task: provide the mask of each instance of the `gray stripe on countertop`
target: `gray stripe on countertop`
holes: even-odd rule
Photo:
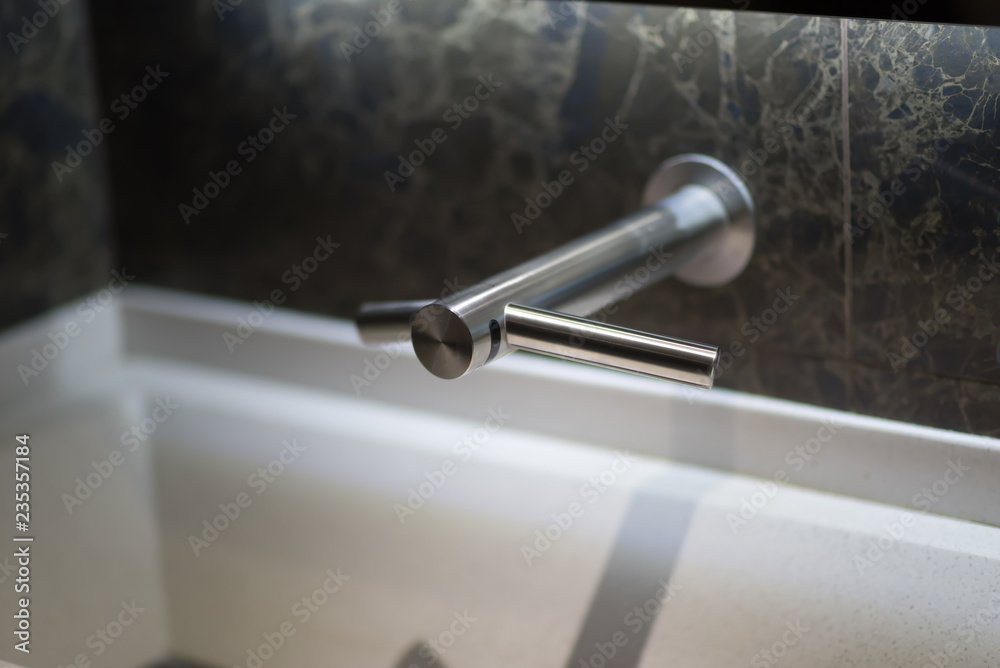
[[[395,668],[429,668],[433,666],[436,668],[448,668],[436,654],[429,645],[418,641],[411,646],[395,666]]]
[[[694,499],[672,496],[669,491],[677,482],[676,475],[658,475],[637,490],[627,511],[569,661],[565,664],[567,668],[633,668],[638,665],[658,612],[680,588],[670,582],[700,493]],[[619,644],[615,645],[616,633]]]

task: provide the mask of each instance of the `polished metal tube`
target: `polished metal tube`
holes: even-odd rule
[[[587,315],[667,276],[696,254],[726,228],[729,218],[725,204],[712,189],[703,185],[687,185],[651,206],[608,226],[421,309],[413,321],[412,339],[416,354],[427,369],[441,378],[457,378],[510,351],[503,328],[504,308],[509,302],[544,309],[553,309],[577,316]]]
[[[407,301],[367,302],[361,305],[355,318],[355,322],[362,342],[367,345],[375,345],[386,343],[408,341],[411,336],[411,323],[414,315],[422,308],[432,302],[431,300],[411,300]]]
[[[506,338],[511,347],[556,357],[660,379],[670,380],[707,389],[712,388],[719,351],[717,347],[648,333],[543,310],[511,304],[505,308]]]

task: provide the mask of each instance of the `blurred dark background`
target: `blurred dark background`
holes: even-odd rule
[[[637,207],[644,181],[660,161],[678,153],[701,152],[723,159],[742,171],[758,205],[758,246],[749,269],[729,285],[706,291],[668,280],[630,298],[610,320],[625,325],[746,350],[720,376],[725,387],[975,433],[1000,436],[1000,280],[986,281],[958,307],[947,299],[999,250],[998,145],[1000,28],[932,24],[923,21],[990,22],[987,7],[972,21],[963,4],[913,0],[906,20],[893,22],[621,4],[471,0],[217,0],[133,3],[120,0],[70,0],[33,37],[0,45],[0,235],[1,323],[7,327],[107,284],[111,270],[125,268],[144,283],[250,301],[283,287],[288,307],[347,318],[361,301],[432,297],[476,281],[614,220]],[[565,168],[576,180],[536,221],[518,232],[510,218]],[[440,127],[449,137],[413,174],[390,189],[384,174],[399,169],[399,156]],[[628,128],[580,173],[572,154],[616,117]],[[313,251],[319,237],[341,246],[292,291],[287,272]],[[904,365],[892,358],[941,307],[950,318]],[[22,34],[38,3],[0,2],[3,34]],[[500,85],[456,126],[446,113],[489,77]],[[772,326],[755,325],[780,290],[799,297]],[[89,136],[102,138],[95,151],[67,172],[70,151]],[[906,186],[873,220],[863,215],[897,179]],[[259,150],[244,142],[268,127],[277,114],[287,125]],[[208,198],[212,176],[224,186]],[[95,134],[105,118],[114,129]],[[231,161],[240,172],[221,177]]]

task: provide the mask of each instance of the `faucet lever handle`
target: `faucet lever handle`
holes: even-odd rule
[[[611,325],[561,313],[509,303],[504,310],[504,325],[508,346],[554,357],[710,389],[713,385],[719,351],[717,347]]]

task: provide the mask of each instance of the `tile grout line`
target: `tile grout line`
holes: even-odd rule
[[[848,19],[841,18],[841,78],[842,82],[841,101],[842,108],[843,196],[844,267],[845,292],[844,296],[845,356],[848,362],[846,370],[846,391],[845,396],[846,410],[854,411],[854,371],[851,362],[853,358],[852,333],[852,321],[853,297],[852,293],[853,259],[850,215],[851,211],[850,148],[848,76],[848,48],[847,31]]]

